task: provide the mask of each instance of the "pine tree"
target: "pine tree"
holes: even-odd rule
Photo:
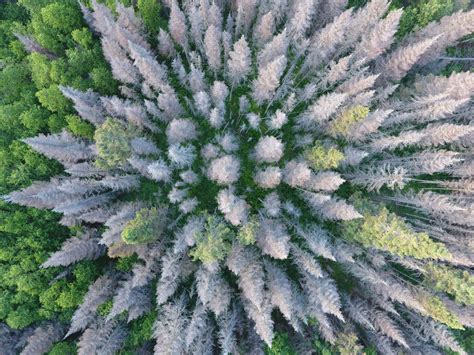
[[[87,234],[85,235],[68,239],[63,245],[61,250],[51,255],[47,261],[42,264],[42,267],[61,266],[66,266],[81,260],[86,259],[92,260],[101,256],[105,250],[98,244],[96,239]]]
[[[260,104],[271,99],[273,95],[280,83],[280,79],[282,75],[287,64],[287,60],[285,56],[281,55],[260,69],[258,77],[254,83],[254,87],[252,95],[256,102]]]
[[[210,67],[215,70],[219,70],[221,66],[221,61],[220,38],[220,34],[218,29],[214,25],[208,26],[204,39],[206,50],[206,54]]]
[[[64,333],[64,328],[59,324],[45,324],[36,328],[31,336],[27,340],[27,344],[20,354],[26,355],[30,355],[43,353],[48,352],[56,341],[60,340]]]
[[[39,152],[40,152],[50,158],[56,159],[64,163],[74,163],[83,160],[87,160],[93,157],[93,151],[83,142],[75,138],[65,131],[61,133],[53,135],[42,135],[31,138],[26,138],[24,142]]]
[[[96,319],[96,314],[97,308],[113,294],[113,288],[117,282],[109,275],[105,275],[98,278],[89,288],[80,307],[75,312],[72,318],[70,327],[66,336],[85,329]]]
[[[229,71],[228,74],[234,84],[238,83],[244,79],[248,73],[250,69],[250,50],[244,35],[238,41],[233,44],[233,50],[229,53],[228,68]]]

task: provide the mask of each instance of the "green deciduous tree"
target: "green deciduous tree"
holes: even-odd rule
[[[46,88],[40,90],[36,92],[36,96],[41,104],[47,109],[52,112],[65,113],[70,106],[68,99],[63,96],[57,85],[54,84]]]
[[[68,128],[74,135],[81,137],[92,139],[94,135],[94,127],[89,123],[81,119],[79,116],[75,115],[68,115],[65,117]]]
[[[2,271],[0,279],[0,289],[3,296],[0,314],[2,319],[13,328],[22,328],[42,318],[40,311],[41,305],[39,301],[40,296],[49,286],[49,281],[58,273],[51,270],[38,269],[39,265],[46,259],[49,252],[57,249],[68,234],[67,228],[59,228],[56,224],[59,218],[54,213],[32,209],[18,208],[1,203],[0,208],[0,246],[0,267]]]
[[[40,133],[59,131],[67,124],[71,124],[71,131],[76,134],[91,137],[93,133],[87,124],[73,119],[65,120],[65,115],[72,107],[57,89],[57,83],[75,84],[82,88],[90,87],[94,82],[87,73],[96,68],[107,71],[100,49],[100,44],[86,32],[72,36],[74,29],[83,29],[84,22],[76,1],[26,1],[0,3],[0,57],[2,65],[0,72],[0,195],[6,194],[13,189],[27,186],[35,179],[45,180],[63,170],[60,165],[33,151],[19,140]],[[96,276],[94,263],[79,264],[65,273],[63,278],[53,281],[64,269],[39,269],[50,253],[54,252],[69,235],[68,229],[58,225],[59,216],[51,212],[22,208],[0,202],[0,320],[13,328],[20,329],[45,319],[68,319],[90,283]],[[28,53],[13,34],[26,32],[39,43],[41,38],[46,45],[51,44],[51,49],[56,47],[65,57],[52,60],[39,53]],[[65,44],[72,46],[72,51],[66,57]],[[35,19],[31,24],[29,15]]]
[[[31,11],[32,16],[31,27],[35,38],[41,46],[49,50],[60,53],[72,43],[71,31],[84,25],[81,11],[77,2],[72,0],[64,0],[62,1],[54,1],[38,10]]]

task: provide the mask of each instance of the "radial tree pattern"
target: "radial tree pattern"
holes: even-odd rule
[[[464,72],[436,76],[428,73],[440,67],[437,59],[447,47],[474,30],[474,12],[460,12],[420,29],[402,40],[394,40],[402,10],[389,11],[389,1],[373,0],[360,9],[346,9],[346,1],[287,0],[168,1],[169,24],[148,42],[140,19],[129,9],[117,3],[116,13],[92,0],[92,8],[82,7],[86,21],[99,37],[115,78],[123,83],[120,96],[105,97],[63,86],[62,93],[72,100],[79,115],[96,126],[94,141],[83,140],[66,133],[24,139],[32,148],[64,164],[65,173],[48,182],[39,182],[6,198],[11,202],[62,212],[65,226],[82,226],[82,234],[71,238],[42,265],[63,266],[108,254],[109,258],[137,255],[140,260],[129,274],[107,271],[91,287],[71,321],[69,335],[80,331],[79,354],[117,352],[126,336],[125,323],[151,311],[158,314],[154,329],[156,354],[261,352],[263,344],[271,345],[275,329],[287,329],[304,352],[306,342],[316,331],[327,342],[373,344],[385,355],[402,351],[429,355],[444,347],[463,353],[447,329],[472,326],[473,279],[467,268],[473,266],[471,237],[474,218],[472,204],[474,127],[471,123],[474,73]],[[111,297],[114,303],[106,318],[97,314],[97,308]],[[55,334],[55,326],[49,325],[39,332]]]

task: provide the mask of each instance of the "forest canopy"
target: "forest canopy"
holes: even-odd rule
[[[474,217],[472,200],[474,131],[472,126],[474,10],[468,0],[318,0],[182,0],[9,0],[0,2],[0,314],[0,348],[6,354],[209,354],[214,353],[319,354],[474,353],[473,317],[474,283],[471,241]]]

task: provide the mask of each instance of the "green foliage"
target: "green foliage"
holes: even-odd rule
[[[335,348],[337,349],[337,353],[341,355],[348,355],[363,354],[363,348],[358,342],[357,336],[353,333],[340,333],[337,337],[335,344]]]
[[[6,324],[13,329],[21,329],[26,327],[30,325],[39,319],[35,307],[32,307],[25,304],[21,304],[14,309],[10,312],[5,320]]]
[[[451,256],[444,244],[435,242],[425,233],[414,233],[405,222],[396,215],[390,212],[383,206],[376,214],[365,213],[364,218],[345,222],[343,234],[345,238],[356,241],[364,246],[383,250],[403,257],[410,256],[419,259],[449,259]]]
[[[18,26],[18,24],[25,21],[28,17],[26,11],[20,6],[14,3],[0,2],[0,57],[5,65],[7,61],[10,63],[15,59],[19,59],[24,56],[25,52],[23,50],[17,51],[19,47],[16,39],[13,34],[13,28]]]
[[[16,63],[5,66],[0,72],[0,104],[9,104],[21,99],[31,93],[34,88],[31,84],[29,79],[30,73],[27,66],[22,63]]]
[[[116,4],[119,3],[123,4],[125,6],[129,6],[133,5],[134,0],[101,0],[97,1],[100,3],[104,3],[106,5],[110,8],[114,10],[116,9]]]
[[[18,0],[18,3],[21,5],[30,12],[33,13],[38,12],[44,7],[49,4],[50,4],[56,0]]]
[[[148,341],[152,340],[153,329],[153,325],[155,321],[157,316],[157,312],[151,312],[135,320],[130,323],[130,331],[127,339],[125,345],[125,349],[131,349],[133,354],[135,353],[135,349],[144,343]]]
[[[464,329],[463,325],[460,322],[457,317],[448,310],[445,305],[438,297],[434,296],[427,297],[423,295],[419,297],[419,300],[423,306],[429,316],[438,321],[445,324],[449,327],[453,329]]]
[[[57,52],[62,52],[65,47],[72,44],[71,32],[75,29],[82,27],[83,23],[82,14],[78,5],[74,0],[64,0],[52,2],[41,8],[41,10],[32,12],[32,17],[31,26],[34,36],[40,45],[47,49]]]
[[[1,134],[0,136],[4,145],[9,144],[15,137],[22,136],[21,128],[18,124],[18,118],[21,114],[28,106],[22,102],[14,102],[16,103],[0,106],[0,124],[2,128]]]
[[[57,112],[62,113],[66,111],[70,106],[68,99],[63,96],[57,85],[52,85],[47,88],[42,89],[37,92],[36,95],[40,103],[47,109],[53,112]]]
[[[40,305],[39,300],[43,291],[49,287],[48,282],[58,272],[50,269],[40,269],[39,265],[45,261],[50,252],[58,249],[67,235],[67,228],[57,226],[58,217],[52,212],[21,208],[0,203],[0,293],[0,321],[4,321],[10,326],[17,329],[25,327],[36,321],[45,318],[39,313]]]
[[[69,129],[74,135],[90,139],[93,139],[95,129],[93,125],[81,119],[79,116],[75,115],[67,115],[65,118],[66,121]]]
[[[287,333],[277,332],[274,337],[271,348],[267,346],[265,348],[265,355],[295,355],[298,353],[294,349]]]
[[[198,260],[206,264],[210,264],[219,260],[223,260],[230,250],[231,242],[234,238],[235,234],[225,222],[220,218],[216,216],[208,216],[204,230],[195,236],[196,242],[196,246],[191,250],[190,254],[194,260]]]
[[[150,242],[157,239],[161,234],[164,229],[166,222],[166,213],[163,209],[151,208],[143,208],[137,212],[134,219],[127,223],[121,234],[122,239],[125,243],[134,245],[135,244],[142,244]]]
[[[60,131],[67,123],[74,134],[89,137],[94,136],[91,126],[78,118],[66,116],[72,111],[72,104],[59,92],[57,84],[70,85],[84,90],[91,87],[108,94],[115,92],[116,86],[101,53],[100,44],[85,28],[77,2],[73,0],[21,0],[17,3],[0,3],[0,58],[3,66],[0,72],[0,195],[29,185],[35,180],[44,180],[61,172],[61,165],[33,151],[19,139],[39,134]],[[65,269],[59,268],[41,269],[41,265],[51,253],[59,249],[64,240],[69,236],[69,231],[58,224],[59,216],[52,212],[29,209],[0,202],[0,322],[6,322],[11,328],[19,329],[46,319],[68,319],[80,302],[89,285],[98,276],[96,263],[89,262],[77,264],[66,277],[51,283],[52,279]],[[13,31],[26,34],[35,39],[46,48],[57,51],[61,56],[53,60],[37,53],[26,54],[22,44],[13,36]],[[28,11],[32,18],[29,24]]]
[[[397,36],[401,38],[416,28],[420,28],[424,27],[433,21],[439,20],[443,16],[453,13],[455,8],[455,0],[418,0],[406,8],[401,18],[398,31]]]
[[[130,129],[122,124],[117,120],[109,118],[95,131],[94,138],[98,152],[99,159],[97,161],[97,165],[101,167],[108,168],[116,167],[122,165],[131,155],[130,139],[132,138],[132,133]]]
[[[48,58],[41,54],[37,53],[32,53],[28,56],[30,67],[31,65],[31,71],[32,79],[35,84],[37,88],[44,88],[48,87],[51,83],[50,73],[51,69],[51,62]]]
[[[247,223],[240,228],[237,234],[237,238],[241,244],[246,245],[250,245],[255,243],[256,239],[256,234],[260,224],[259,223],[258,219],[254,217],[252,217]]]
[[[348,6],[351,7],[360,7],[366,4],[368,0],[349,0],[348,2]]]
[[[65,341],[57,343],[56,343],[47,354],[48,355],[72,355],[77,353],[77,348],[75,344],[70,342],[66,342]]]
[[[337,168],[342,160],[344,159],[344,154],[335,148],[333,147],[325,148],[320,142],[316,142],[313,148],[305,153],[305,157],[309,162],[312,168],[316,170],[323,170]]]
[[[418,28],[424,27],[433,21],[438,21],[441,17],[452,14],[452,13],[461,9],[467,9],[470,4],[470,0],[392,0],[390,9],[404,8],[404,12],[401,18],[397,34],[397,38],[402,38]],[[349,7],[359,7],[366,4],[368,0],[349,0]]]
[[[22,6],[20,6],[14,2],[5,2],[7,1],[0,3],[0,20],[3,22],[17,21],[21,21],[26,20],[28,15],[26,9]]]
[[[113,301],[111,298],[103,303],[98,307],[97,312],[100,316],[105,317],[109,314],[113,307]]]
[[[106,95],[111,95],[117,92],[117,86],[118,86],[116,81],[113,77],[111,71],[107,67],[103,66],[99,66],[94,68],[90,72],[90,77],[92,81],[92,86],[98,91]]]
[[[473,354],[474,352],[474,328],[467,328],[467,329],[463,331],[457,330],[453,330],[452,332],[456,337],[456,339],[461,347],[465,350],[467,354]],[[448,355],[458,355],[459,353],[451,351],[452,350],[446,349],[445,348],[445,353]]]
[[[128,272],[132,270],[133,266],[138,262],[138,257],[135,253],[131,256],[123,257],[118,258],[115,268],[119,270],[124,272]]]
[[[49,116],[48,121],[48,128],[51,133],[57,133],[61,131],[66,126],[66,122],[64,116],[60,114],[53,114]]]
[[[116,4],[120,3],[127,7],[134,6],[136,13],[140,14],[148,33],[152,35],[156,35],[160,27],[164,29],[167,25],[166,20],[160,16],[161,8],[161,2],[158,0],[99,0],[99,2],[106,4],[109,8],[114,9],[116,8]]]
[[[158,32],[159,28],[164,26],[164,21],[160,18],[159,14],[161,9],[161,7],[158,0],[137,0],[137,7],[143,19],[143,21],[148,30],[151,34],[155,34]]]
[[[74,84],[72,86],[79,88],[85,88],[86,85],[91,86],[87,78],[88,73],[97,65],[96,61],[100,58],[97,48],[78,48],[67,49],[66,53],[67,61],[63,68],[60,68],[60,73],[63,72],[63,76],[58,76],[57,81],[61,83],[67,80]]]
[[[12,303],[13,293],[10,291],[3,290],[3,291],[0,295],[0,319],[5,319],[12,310]]]
[[[357,105],[345,111],[333,121],[329,130],[329,133],[334,136],[346,136],[352,126],[356,123],[361,121],[367,116],[369,112],[369,108],[361,105]]]
[[[88,28],[84,27],[85,28],[75,29],[71,32],[72,39],[81,46],[85,48],[89,48],[93,46],[94,43],[92,34],[90,30]]]
[[[33,134],[37,134],[46,130],[48,121],[49,113],[48,111],[39,106],[33,106],[27,110],[22,112],[19,118],[22,124]]]
[[[11,52],[12,57],[16,58],[17,59],[22,59],[26,54],[26,52],[22,43],[18,40],[15,40],[9,43],[9,49]]]
[[[72,315],[74,311],[80,304],[91,283],[99,276],[99,271],[96,264],[90,261],[84,261],[75,265],[70,279],[61,279],[55,282],[48,288],[40,294],[39,298],[41,303],[41,309],[39,310],[39,314],[47,318],[53,317],[55,313],[61,313],[64,320],[69,319]]]
[[[313,343],[313,347],[318,355],[332,355],[336,354],[334,352],[329,345],[317,338],[316,338],[314,342]]]
[[[448,266],[429,263],[425,269],[427,273],[424,273],[425,279],[425,283],[436,289],[447,293],[453,296],[456,302],[461,304],[470,305],[474,304],[474,277],[466,270],[462,271],[448,267]]]

